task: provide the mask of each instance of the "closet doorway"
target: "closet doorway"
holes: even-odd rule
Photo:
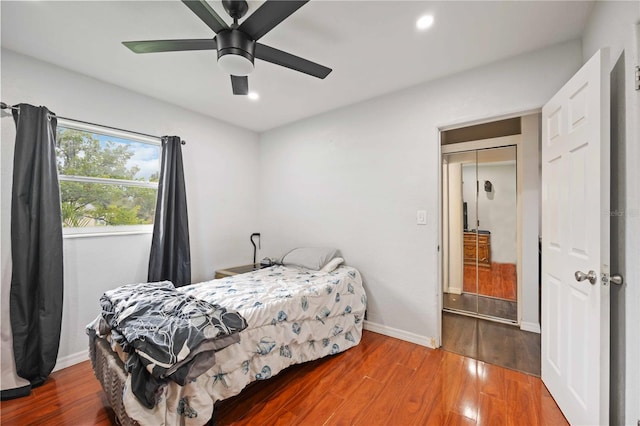
[[[540,190],[539,165],[540,142],[539,133],[540,115],[534,113],[518,117],[459,128],[441,129],[441,189],[441,233],[442,349],[480,360],[535,375],[540,375],[539,287],[538,254]]]
[[[518,219],[517,202],[517,171],[516,167],[517,149],[515,145],[442,153],[443,230],[443,307],[444,311],[466,314],[514,324],[518,323],[518,292],[517,265],[518,249],[517,226]]]

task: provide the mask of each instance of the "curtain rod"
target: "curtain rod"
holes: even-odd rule
[[[89,122],[60,116],[53,114],[54,117],[65,120],[73,121],[79,123],[97,126],[107,128],[113,130],[121,131],[131,133],[148,137],[156,138],[162,140],[163,137],[148,134],[109,126]],[[19,107],[11,106],[3,102],[0,102],[0,109],[8,109],[12,110],[19,111]],[[182,139],[181,144],[186,146],[186,141]]]

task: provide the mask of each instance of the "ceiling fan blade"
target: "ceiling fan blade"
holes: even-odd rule
[[[256,43],[255,50],[255,57],[266,61],[275,64],[319,78],[324,79],[332,70],[332,69],[277,49],[264,45],[260,43]]]
[[[248,76],[237,76],[231,75],[232,89],[234,95],[248,95]]]
[[[121,43],[135,53],[153,53],[158,52],[181,51],[204,50],[216,50],[217,46],[217,43],[215,39],[183,39],[181,40],[161,40],[139,41],[128,41]]]
[[[254,12],[240,25],[239,30],[244,32],[249,35],[255,40],[259,39],[271,30],[277,25],[309,1],[310,0],[298,1],[268,0]]]
[[[216,33],[229,28],[225,21],[203,0],[182,0],[182,2],[204,22],[208,26]]]

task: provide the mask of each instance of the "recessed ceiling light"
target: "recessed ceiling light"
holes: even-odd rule
[[[431,15],[424,15],[418,19],[416,23],[416,27],[420,30],[424,30],[427,29],[433,25],[434,21],[434,17]]]
[[[248,98],[251,100],[255,100],[254,101],[259,99],[259,94],[255,92],[251,92],[248,94]]]

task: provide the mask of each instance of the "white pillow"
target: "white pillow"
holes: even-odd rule
[[[319,271],[328,273],[333,271],[334,270],[344,262],[344,259],[341,257],[335,257],[330,261],[323,267]]]
[[[280,263],[286,266],[298,266],[313,270],[319,270],[337,255],[337,250],[333,248],[296,248],[287,253],[281,258]]]

